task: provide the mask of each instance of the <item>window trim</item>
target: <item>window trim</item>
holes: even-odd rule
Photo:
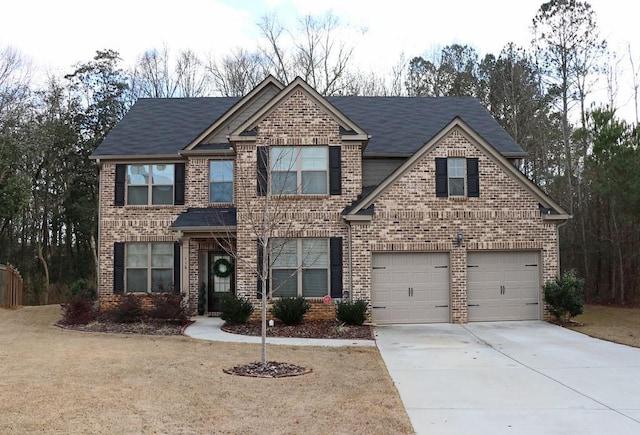
[[[449,197],[458,198],[463,198],[468,196],[467,182],[467,178],[466,159],[462,157],[448,157],[447,160],[447,193]],[[452,194],[452,180],[462,180],[462,186],[463,190],[462,194]],[[459,162],[461,168],[464,173],[461,175],[452,175],[451,167],[453,162]]]
[[[209,204],[232,204],[235,200],[235,159],[210,159],[209,162],[209,178],[208,176],[209,184],[208,182],[209,190]],[[212,181],[212,164],[215,162],[226,162],[231,164],[231,201],[212,201],[211,194],[211,186],[215,183],[219,184],[222,183],[228,183],[228,181],[216,182]]]
[[[330,178],[331,166],[330,147],[327,145],[307,145],[303,146],[271,146],[269,150],[271,181],[271,195],[302,195],[306,196],[315,195],[320,195],[324,196],[330,194]],[[322,149],[325,154],[324,156],[326,164],[325,168],[320,170],[304,170],[303,165],[304,161],[303,156],[303,149]],[[292,173],[295,171],[296,177],[296,187],[295,192],[273,192],[274,187],[273,177],[275,173]],[[315,173],[324,172],[325,175],[324,192],[316,192],[310,193],[304,192],[305,189],[302,181],[304,172],[309,173]],[[273,167],[276,162],[272,161],[273,157],[274,151],[280,149],[289,149],[293,150],[295,160],[294,161],[292,167],[287,170],[277,170]]]
[[[273,260],[270,265],[269,285],[272,290],[272,297],[276,298],[289,296],[279,296],[273,282],[274,270],[295,270],[294,274],[287,280],[295,279],[296,283],[296,297],[315,298],[321,298],[327,295],[331,295],[331,291],[332,283],[331,278],[332,274],[331,267],[332,269],[331,253],[330,238],[314,237],[316,238],[274,238],[273,242],[284,240],[296,242],[296,267],[284,266],[276,266]],[[304,296],[303,275],[304,270],[325,270],[327,275],[325,294],[318,296]],[[326,265],[323,267],[304,266],[304,257],[303,242],[311,240],[322,241],[325,246]],[[274,249],[276,243],[272,243],[270,249]]]
[[[176,204],[176,163],[132,163],[125,165],[124,199],[124,205],[131,206],[171,206]],[[153,167],[161,165],[171,166],[173,169],[172,184],[158,184],[153,182]],[[149,166],[148,177],[148,182],[144,184],[130,184],[129,169],[134,166]],[[171,186],[171,203],[153,203],[153,193],[154,187],[159,187],[162,186]],[[146,203],[138,204],[131,204],[129,201],[129,188],[132,187],[146,187],[147,191],[147,198]]]
[[[175,251],[174,244],[170,242],[126,242],[124,245],[124,254],[123,293],[128,294],[161,294],[174,292],[176,276],[175,275]],[[171,257],[171,266],[163,267],[153,267],[153,245],[166,245],[170,247]],[[145,291],[130,291],[128,288],[128,275],[130,269],[137,270],[147,270],[146,278],[147,282]],[[139,245],[146,246],[146,268],[138,267],[129,267],[128,262],[129,248],[133,245]],[[166,290],[162,292],[153,290],[153,281],[152,283],[153,270],[167,270],[171,271],[172,279]]]

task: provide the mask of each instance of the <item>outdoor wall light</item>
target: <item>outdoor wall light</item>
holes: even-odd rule
[[[461,246],[461,245],[463,241],[463,235],[462,231],[459,231],[456,235],[455,242],[457,247]]]

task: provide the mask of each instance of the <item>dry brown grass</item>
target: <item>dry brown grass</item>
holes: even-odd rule
[[[640,347],[640,308],[629,308],[612,306],[592,305],[586,305],[583,314],[575,318],[574,320],[583,324],[583,326],[571,326],[570,328],[576,331],[598,338],[618,343],[636,347]]]
[[[91,433],[126,434],[214,434],[397,434],[412,433],[411,425],[400,399],[376,348],[336,348],[268,346],[268,359],[312,367],[313,373],[302,376],[279,379],[259,379],[227,375],[222,372],[223,368],[259,360],[259,345],[206,342],[184,337],[143,336],[77,332],[52,326],[60,317],[59,305],[0,311],[0,434],[42,433],[87,434]]]

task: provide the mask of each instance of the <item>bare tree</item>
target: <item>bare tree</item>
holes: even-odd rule
[[[291,240],[297,240],[311,225],[300,220],[287,198],[296,193],[302,193],[309,189],[317,187],[313,183],[300,181],[295,170],[303,152],[299,147],[289,147],[275,148],[259,146],[256,160],[256,169],[257,177],[236,177],[236,192],[244,198],[239,203],[237,220],[242,222],[243,233],[239,234],[229,231],[211,234],[220,248],[248,273],[256,276],[261,313],[261,363],[265,366],[267,362],[266,347],[267,316],[267,304],[275,296],[284,296],[278,293],[301,272],[301,265],[287,265],[283,275],[271,276],[274,266],[282,265],[288,257]],[[257,256],[243,254],[236,246],[240,243],[257,248]],[[307,267],[321,260],[307,252],[303,257],[303,262]],[[328,183],[324,188],[329,189]]]
[[[250,91],[264,79],[268,74],[263,57],[257,52],[250,52],[241,48],[237,48],[230,53],[218,61],[210,57],[206,68],[209,74],[214,89],[218,93],[226,97],[233,97],[246,95]]]
[[[174,60],[168,47],[164,45],[163,49],[152,49],[145,52],[139,57],[133,72],[132,83],[133,92],[136,97],[157,98],[186,97],[201,97],[209,94],[209,82],[204,65],[196,53],[191,50],[180,51]]]
[[[636,66],[632,53],[630,43],[627,48],[628,50],[628,54],[631,67],[631,73],[633,92],[633,97],[635,116],[635,122],[637,126],[639,122],[639,101],[640,79],[640,65]]]
[[[209,91],[209,81],[206,74],[203,63],[193,50],[183,50],[178,55],[175,69],[179,92],[181,97],[200,97],[208,95]]]
[[[135,95],[139,97],[156,98],[163,98],[175,96],[178,86],[170,70],[170,56],[168,47],[166,45],[161,49],[153,49],[145,51],[139,58],[134,68],[132,80],[133,84],[132,88]]]
[[[280,23],[275,15],[267,15],[263,16],[259,26],[267,44],[261,50],[270,72],[282,82],[288,83],[296,76],[300,76],[318,91],[321,95],[338,95],[345,92],[346,82],[342,79],[346,76],[353,52],[353,46],[348,44],[340,36],[341,27],[338,19],[330,12],[321,17],[316,17],[308,15],[301,18],[296,33],[286,31],[285,27]]]

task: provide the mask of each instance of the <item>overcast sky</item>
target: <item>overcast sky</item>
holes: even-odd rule
[[[431,52],[434,48],[456,43],[471,45],[482,55],[488,53],[498,54],[508,41],[528,48],[532,36],[531,22],[543,0],[458,0],[454,1],[410,0],[176,0],[112,0],[106,1],[76,0],[8,0],[0,8],[3,18],[0,27],[0,47],[13,46],[40,67],[61,74],[71,72],[74,64],[90,60],[97,50],[109,48],[119,52],[127,65],[132,65],[137,57],[147,49],[161,47],[165,44],[174,51],[189,48],[202,55],[221,55],[236,47],[255,48],[259,33],[256,24],[265,13],[276,13],[284,22],[294,26],[296,17],[309,13],[318,15],[330,9],[348,29],[355,46],[355,59],[362,69],[385,73],[398,61],[400,54],[404,52],[407,58]],[[591,0],[602,36],[623,55],[629,43],[638,63],[640,58],[640,3],[628,0]],[[629,60],[625,58],[621,67],[629,69]]]

